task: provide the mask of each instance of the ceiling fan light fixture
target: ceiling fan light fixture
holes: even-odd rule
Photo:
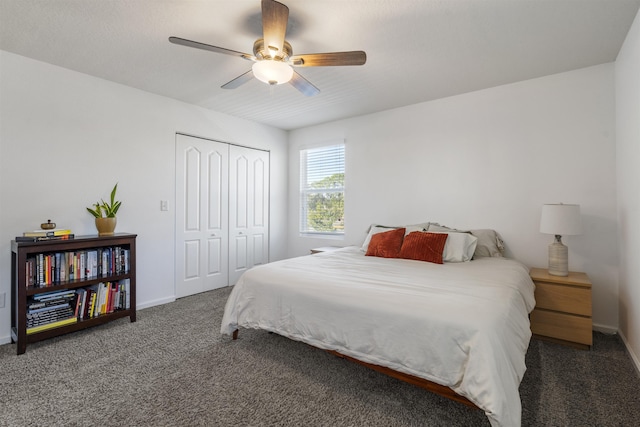
[[[280,61],[268,60],[263,60],[254,63],[252,67],[253,75],[259,80],[270,85],[277,85],[289,82],[293,75],[293,68],[286,63]]]

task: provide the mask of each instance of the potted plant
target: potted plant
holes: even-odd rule
[[[121,206],[121,202],[115,200],[116,193],[118,184],[116,183],[110,195],[110,203],[106,202],[102,199],[93,205],[93,208],[87,207],[87,211],[95,217],[95,222],[99,236],[106,236],[113,235],[117,223],[116,214]]]

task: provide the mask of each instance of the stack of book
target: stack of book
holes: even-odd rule
[[[76,294],[74,290],[63,290],[59,291],[44,293],[35,295],[27,302],[27,334],[30,334],[57,327],[77,322],[77,313],[75,309],[77,305],[76,298]]]
[[[64,229],[60,228],[60,229],[37,230],[24,232],[22,236],[17,236],[15,239],[16,242],[32,242],[52,240],[64,240],[73,239],[74,235],[70,229]]]

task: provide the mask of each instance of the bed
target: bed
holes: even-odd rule
[[[528,315],[535,305],[533,284],[524,265],[517,261],[499,256],[478,257],[472,261],[435,263],[394,257],[369,256],[359,247],[348,247],[339,250],[284,260],[256,267],[244,273],[231,292],[225,308],[221,328],[222,334],[235,335],[239,328],[251,328],[269,331],[369,364],[447,387],[485,412],[492,426],[519,426],[521,421],[521,405],[518,388],[525,371],[525,356],[531,335]]]

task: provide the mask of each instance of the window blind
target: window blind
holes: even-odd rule
[[[345,143],[338,143],[329,145],[300,150],[300,187],[301,191],[300,216],[300,234],[308,234],[344,235],[344,186],[345,164]]]

